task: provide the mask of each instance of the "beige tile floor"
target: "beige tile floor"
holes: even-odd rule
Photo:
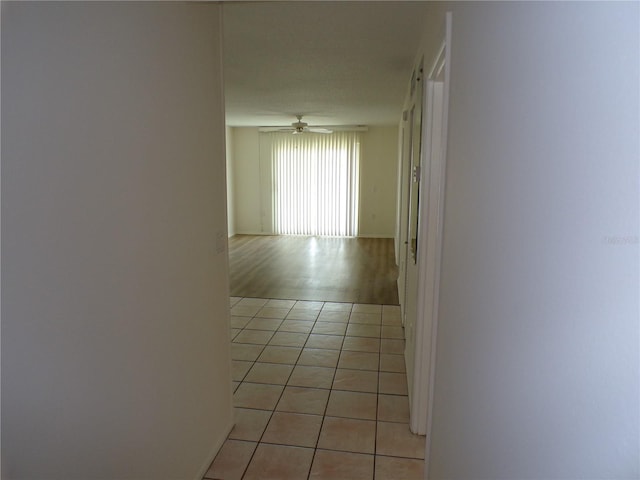
[[[399,306],[231,297],[230,301],[235,417],[235,426],[204,478],[208,480],[344,480],[411,480],[424,478],[424,437],[411,434],[408,427],[409,412],[404,357],[404,343]]]

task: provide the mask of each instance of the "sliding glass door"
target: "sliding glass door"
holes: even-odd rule
[[[317,134],[307,133],[299,135],[293,135],[289,133],[272,133],[272,158],[273,204],[275,233],[293,235],[352,236],[358,235],[359,164],[359,141],[357,132],[337,132],[330,134]]]

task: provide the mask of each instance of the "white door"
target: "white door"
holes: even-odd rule
[[[403,118],[401,134],[401,152],[399,166],[399,197],[397,242],[398,256],[398,267],[399,267],[397,284],[399,301],[401,308],[401,317],[404,326],[405,314],[405,307],[406,303],[405,298],[406,293],[405,289],[406,281],[406,262],[408,254],[408,234],[407,230],[409,209],[410,167],[411,134],[409,114],[409,111],[403,112]]]
[[[405,357],[410,405],[413,399],[415,351],[415,333],[417,314],[419,240],[420,208],[421,161],[422,126],[423,70],[422,64],[416,70],[412,78],[412,99],[409,113],[408,126],[409,138],[408,142],[409,154],[407,158],[409,166],[408,191],[408,199],[406,237],[407,241],[405,262],[404,323],[406,344],[405,345]]]
[[[417,199],[411,197],[410,210],[416,205],[416,216],[410,215],[409,236],[409,245],[415,253],[415,263],[411,265],[411,257],[407,261],[406,292],[405,357],[408,378],[410,410],[410,429],[415,433],[428,435],[431,421],[438,312],[440,262],[443,238],[443,228],[446,146],[448,61],[447,57],[451,26],[451,15],[447,14],[446,37],[425,81],[420,86],[424,91],[424,106],[419,100],[425,114],[413,123],[419,129],[413,133],[420,139],[412,142],[412,158],[415,178],[412,184],[413,192],[417,193]]]
[[[443,190],[443,146],[442,142],[443,126],[444,87],[442,82],[428,80],[426,86],[427,107],[425,114],[425,139],[423,164],[419,235],[419,250],[416,287],[418,291],[416,306],[416,323],[413,334],[414,350],[412,377],[409,381],[413,387],[410,393],[410,426],[413,433],[426,434],[427,430],[432,385],[431,370],[434,355],[437,313],[437,291],[439,280],[439,268],[441,241],[440,209]]]

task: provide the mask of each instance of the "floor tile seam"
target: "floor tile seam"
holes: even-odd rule
[[[304,348],[303,345],[284,344],[272,343],[268,343],[267,346],[286,347],[300,348]],[[305,342],[306,344],[306,339]]]
[[[423,460],[424,462],[424,451],[423,453],[423,457],[415,457],[399,455],[381,454],[379,455],[383,456],[397,458],[414,459]],[[377,439],[377,424],[380,423],[387,423],[406,424],[408,429],[410,427],[409,426],[408,422],[398,422],[380,421],[376,421],[376,441]],[[409,430],[412,435],[417,436],[422,436],[424,435],[420,435],[414,434]],[[377,442],[376,445],[376,454],[378,454],[377,451]]]
[[[262,360],[260,363],[267,363],[277,365],[285,365],[294,366],[294,368],[296,364],[292,364],[291,362],[287,362],[267,361]]]
[[[349,323],[348,317],[346,320],[327,319],[323,319],[327,317],[323,317],[323,313],[321,312],[318,317],[318,320],[323,322],[338,323],[344,324]],[[347,313],[345,312],[332,312],[335,313]]]
[[[329,390],[332,388],[330,387],[326,388],[318,386],[319,387],[309,387],[305,385],[296,385],[287,383],[286,386],[291,386],[303,388],[315,388],[325,390]],[[313,367],[313,366],[304,365],[300,365],[300,366],[304,366]],[[331,368],[329,367],[316,367],[319,368]],[[334,367],[334,378],[335,376],[335,371],[336,369]],[[297,363],[296,366],[298,366]],[[294,369],[295,371],[295,366]],[[332,382],[333,384],[333,379]]]
[[[246,327],[246,330],[259,331],[270,331],[275,333],[281,330],[277,329],[273,329],[261,328],[256,328]],[[294,332],[286,332],[289,333],[296,333]]]
[[[358,319],[356,316],[354,321],[353,315],[355,315],[352,313],[349,318],[347,323],[354,324],[363,324],[378,325],[382,325],[382,319],[374,321],[373,320],[365,321],[366,322],[359,321],[355,321]]]
[[[250,410],[258,412],[273,411],[270,409],[262,409],[255,407],[235,407],[234,405],[234,409]],[[249,441],[253,442],[253,440],[241,440],[244,441]],[[237,439],[232,439],[235,440]]]
[[[339,388],[335,388],[333,389],[340,392],[353,393],[364,393],[377,394],[377,392],[376,391],[366,390],[343,390]]]
[[[252,320],[278,320],[281,322],[283,322],[285,320],[286,316],[284,317],[279,316],[275,317],[268,317],[256,315],[256,316],[253,317]]]
[[[258,361],[257,359],[253,362],[256,363],[262,363],[272,365],[286,365],[295,367],[295,364],[287,363],[272,362],[266,361]]]
[[[285,321],[300,321],[313,322],[317,321],[317,317],[312,319],[306,318],[291,318],[288,316],[283,319]]]
[[[323,301],[319,301],[317,302],[322,302],[324,304],[320,307],[310,306],[299,306],[295,303],[291,310],[302,311],[312,312],[316,313],[320,313],[323,307],[325,302]],[[308,300],[298,300],[297,302],[310,301]]]
[[[395,321],[392,323],[388,321],[386,323],[384,319],[383,318],[382,325],[385,326],[392,326],[403,327],[401,321]]]
[[[241,380],[240,381],[239,379],[240,384],[244,382],[244,380],[248,374],[249,372],[253,367],[255,365],[256,361],[246,361],[247,363],[251,363],[251,365],[243,375]],[[237,381],[239,380],[237,380],[236,380],[232,378],[232,380]],[[243,361],[241,360],[234,360],[237,361]]]
[[[376,454],[368,453],[357,452],[346,450],[340,450],[328,448],[317,448],[318,451],[336,452],[349,453],[350,453],[369,456],[374,457],[376,456]]]
[[[330,391],[332,389],[329,387],[323,387],[317,386],[311,387],[307,386],[290,384],[286,384],[285,387],[307,388],[318,390]]]
[[[316,456],[317,451],[318,449],[317,448],[313,448],[313,453],[307,474],[307,480],[310,480],[311,474],[311,473]],[[318,434],[318,438],[316,441],[316,446],[319,439],[321,430],[320,430]],[[322,429],[322,423],[321,425],[321,429]]]
[[[256,343],[259,345],[263,345],[266,346],[271,339],[275,333],[275,331],[267,330],[262,330],[247,328],[246,324],[245,327],[241,328],[241,332],[238,333],[238,335],[243,332],[248,331],[254,332],[257,331],[264,332],[262,331],[268,332],[272,332],[272,334],[266,342],[267,343]],[[234,339],[233,343],[240,343],[252,345],[253,345],[257,344],[255,343],[236,342]]]
[[[375,447],[373,453],[371,452],[366,452],[350,450],[343,450],[336,448],[322,447],[324,448],[315,448],[316,453],[319,450],[325,451],[336,452],[348,453],[357,454],[369,455],[374,457],[376,455],[375,452]],[[315,456],[315,451],[314,453],[314,458]]]
[[[232,343],[234,343],[244,345],[257,345],[265,347],[269,344],[267,343],[249,343],[239,342],[234,340]]]
[[[311,469],[315,460],[318,447],[319,443],[325,423],[325,419],[327,418],[327,412],[330,400],[331,400],[331,393],[334,389],[330,387],[329,392],[322,416],[322,419],[316,442],[312,459],[311,466],[308,473],[307,478],[309,480],[311,473]],[[331,385],[333,386],[337,370],[337,364],[332,378]],[[338,360],[340,356],[342,351],[342,346],[344,343],[344,335],[341,345],[340,352],[338,355]]]
[[[287,385],[286,383],[284,384],[269,382],[263,382],[255,380],[251,380],[253,381],[244,381],[241,383],[249,383],[261,385],[265,385],[280,386],[286,387]]]
[[[351,350],[341,350],[338,362],[338,368],[345,370],[355,370],[371,372],[380,372],[380,354],[375,352],[355,352]],[[340,363],[342,360],[342,351],[349,354],[354,353],[366,353],[374,355],[378,355],[378,364],[375,369],[367,366],[357,367],[340,367]],[[344,363],[355,362],[353,363],[358,363],[358,360],[345,360]],[[366,364],[366,361],[361,362]]]
[[[289,386],[292,387],[305,388],[309,388],[321,390],[331,390],[331,387],[325,387],[317,386],[311,387],[303,385],[296,385],[287,383],[283,386],[287,387]],[[278,385],[281,386],[282,386],[282,385]]]
[[[325,415],[327,418],[344,419],[362,421],[375,422],[379,421],[377,419],[377,402],[376,405],[376,416],[373,418],[368,418],[349,416],[340,415],[340,414]],[[351,393],[368,393],[366,392],[348,392]],[[340,390],[338,390],[338,392],[343,392]]]
[[[262,442],[262,438],[263,438],[276,411],[277,406],[281,400],[283,395],[286,388],[286,383],[282,389],[279,396],[272,409],[267,410],[271,412],[264,428],[250,459],[245,468],[241,477],[241,479],[244,478],[251,463],[255,454],[257,451],[259,446]],[[293,367],[286,381],[288,382],[293,372]]]
[[[240,478],[244,478],[245,475],[258,448],[260,442],[248,441],[249,440],[232,439],[227,436],[225,443],[230,440],[240,442],[247,443],[251,443],[255,444],[255,448],[254,448],[250,458],[245,467]],[[218,456],[219,454],[221,452],[218,452]],[[215,458],[214,461],[215,463]],[[203,477],[206,478],[208,477]]]
[[[249,409],[259,411],[267,412],[271,412],[275,411],[275,410],[268,408],[249,407],[245,406],[239,407],[234,406],[234,410],[236,408]],[[292,413],[294,413],[293,411]]]
[[[255,314],[253,318],[256,319],[275,320],[284,320],[288,314],[290,312],[287,312],[287,315],[283,316],[280,315],[276,316],[268,316],[260,315],[260,310],[259,312]],[[270,307],[268,308],[272,308],[274,307]]]
[[[394,458],[410,460],[419,460],[424,461],[424,458],[420,457],[410,457],[397,455],[381,454],[376,453],[375,456],[378,457]]]
[[[398,458],[400,458],[404,460],[420,460],[424,462],[424,457],[405,457],[401,455],[391,455],[383,453],[377,453],[376,451],[376,457]]]
[[[382,365],[382,352],[378,352],[378,369],[376,391],[376,424],[374,440],[373,449],[374,456],[373,463],[373,478],[376,479],[376,467],[375,454],[378,450],[378,414],[380,402],[380,368]],[[382,332],[384,328],[382,325],[382,314],[379,322],[381,322],[380,331],[380,344],[382,347]]]
[[[314,460],[315,458],[315,454],[319,451],[329,452],[346,453],[356,455],[360,455],[372,457],[373,465],[373,472],[371,480],[375,480],[375,457],[376,457],[375,453],[373,454],[358,452],[354,452],[335,450],[328,449],[322,448],[316,448],[314,454]],[[311,473],[312,469],[311,468],[308,476],[306,480],[310,480]],[[312,464],[313,467],[313,461]]]
[[[260,444],[259,440],[256,444],[254,449],[244,469],[240,478],[243,480],[248,470],[257,451]],[[273,414],[273,411],[269,419],[270,422],[270,419]],[[264,431],[261,436],[264,435]]]
[[[378,426],[379,398],[380,380],[380,372],[381,354],[378,354],[378,364],[377,381],[376,404],[375,412],[376,416],[376,420],[374,438],[374,454],[373,475],[374,480],[376,473],[376,468],[375,455],[377,451],[377,438]]]
[[[341,367],[338,365],[337,369],[343,370],[347,370],[355,372],[374,372],[378,373],[381,371],[377,370],[364,368],[355,368]],[[392,373],[394,373],[395,372],[390,372]],[[389,372],[385,372],[388,373],[390,373]]]
[[[343,417],[335,415],[324,415],[325,419],[330,418],[334,418],[337,420],[355,420],[359,422],[371,422],[375,423],[379,422],[377,420],[373,420],[369,418],[361,418],[347,417]],[[327,402],[328,406],[329,402]]]
[[[307,445],[301,445],[290,443],[285,443],[270,441],[266,441],[262,440],[258,443],[264,445],[282,446],[289,447],[301,448],[311,450],[315,450],[316,448],[315,447],[311,447]],[[282,412],[274,412],[274,414],[277,413],[284,413]],[[318,435],[319,437],[319,432]],[[316,442],[317,444],[317,439]]]
[[[376,473],[376,468],[375,455],[377,452],[377,446],[378,421],[380,386],[380,374],[381,358],[382,354],[380,351],[378,354],[378,361],[377,384],[376,400],[375,415],[376,419],[375,423],[374,436],[374,456],[373,475],[374,480]],[[381,325],[379,336],[379,343],[381,348],[382,342],[382,335],[383,329]],[[382,320],[382,314],[381,316],[381,322]]]
[[[376,422],[389,423],[400,424],[407,425],[408,427],[409,422],[407,421],[401,421],[387,420],[377,419]],[[414,435],[416,434],[411,433]]]
[[[378,352],[366,350],[345,350],[343,351],[349,352],[366,353],[380,353]]]
[[[318,319],[304,319],[288,318],[288,316],[283,318],[283,321],[296,322],[314,322]]]
[[[245,332],[270,332],[274,333],[277,331],[273,330],[265,330],[254,328],[250,328],[244,327],[240,329],[240,333]],[[234,343],[250,343],[248,342],[234,341]],[[271,338],[269,338],[268,342]],[[262,345],[264,344],[259,344]]]
[[[345,337],[346,335],[335,334],[321,333],[313,333],[311,332],[310,334],[318,335],[329,336],[340,336]]]

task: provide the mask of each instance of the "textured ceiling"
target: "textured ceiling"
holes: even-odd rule
[[[404,97],[412,66],[424,28],[429,2],[366,2],[238,2],[224,3],[224,40],[225,88],[227,123],[231,126],[255,126],[288,125],[295,120],[294,114],[303,114],[306,122],[313,125],[390,125],[399,122]]]

